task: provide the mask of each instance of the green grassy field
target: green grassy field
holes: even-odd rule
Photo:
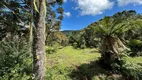
[[[50,80],[115,80],[123,80],[122,76],[119,74],[110,74],[112,73],[102,68],[96,63],[100,56],[101,56],[97,49],[88,49],[90,48],[84,49],[74,49],[73,47],[69,46],[67,47],[62,48],[64,49],[60,49],[56,52],[58,53],[48,54],[47,55],[47,79]],[[137,57],[135,58],[126,58],[127,61],[134,63],[141,63],[142,59],[141,57]]]

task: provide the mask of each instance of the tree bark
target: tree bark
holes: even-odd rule
[[[45,49],[45,29],[44,31],[45,27],[45,24],[46,10],[45,0],[37,0],[40,2],[37,4],[38,8],[39,11],[37,13],[34,9],[34,21],[35,27],[33,35],[33,70],[35,78],[35,80],[44,80],[45,76],[46,67],[45,64],[45,58],[46,60],[45,56],[46,58]]]
[[[124,53],[122,52],[128,48],[122,43],[122,42],[119,38],[110,36],[106,36],[104,39],[102,44],[100,48],[101,54],[101,63],[107,67],[107,68],[111,68],[111,64],[117,62],[118,62],[118,61],[120,57],[121,53]]]
[[[126,51],[126,47],[127,48],[119,38],[115,37],[108,36],[104,38],[106,39],[102,40],[104,41],[101,47],[101,53],[104,54],[109,51],[110,51],[117,55],[124,51],[125,49]]]

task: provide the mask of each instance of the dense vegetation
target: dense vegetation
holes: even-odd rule
[[[101,58],[99,59],[99,63],[103,68],[114,71],[114,73],[121,73],[130,78],[137,79],[141,79],[141,67],[142,69],[141,64],[128,64],[126,60],[125,59],[126,56],[129,57],[141,56],[142,54],[142,38],[141,34],[142,24],[142,16],[134,11],[132,10],[128,11],[119,12],[117,13],[112,16],[106,16],[102,19],[97,22],[95,22],[91,24],[86,28],[79,31],[73,31],[72,33],[68,33],[67,35],[69,38],[69,44],[71,44],[75,48],[79,48],[83,49],[87,47],[90,48],[94,47],[99,49],[100,53],[101,53]],[[127,68],[127,67],[131,67],[132,68]],[[140,71],[138,71],[139,69]]]
[[[63,0],[58,0],[54,1],[50,0],[5,0],[1,0],[0,5],[0,80],[33,80],[31,79],[38,80],[141,80],[142,78],[142,43],[142,15],[137,13],[133,10],[119,12],[111,16],[106,16],[102,19],[89,25],[85,28],[81,30],[71,31],[73,30],[65,31],[60,31],[61,22],[63,19],[64,9],[62,8]]]

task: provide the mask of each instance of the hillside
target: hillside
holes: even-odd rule
[[[62,33],[67,35],[68,34],[74,31],[78,31],[76,30],[65,30],[61,31]]]

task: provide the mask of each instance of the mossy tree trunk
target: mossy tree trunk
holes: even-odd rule
[[[33,37],[33,68],[35,79],[36,80],[44,80],[45,76],[46,67],[45,64],[45,56],[46,58],[45,51],[45,25],[46,9],[45,5],[46,6],[45,4],[47,2],[44,0],[38,0],[37,6],[38,8],[38,12],[34,10],[34,21],[35,27]]]

